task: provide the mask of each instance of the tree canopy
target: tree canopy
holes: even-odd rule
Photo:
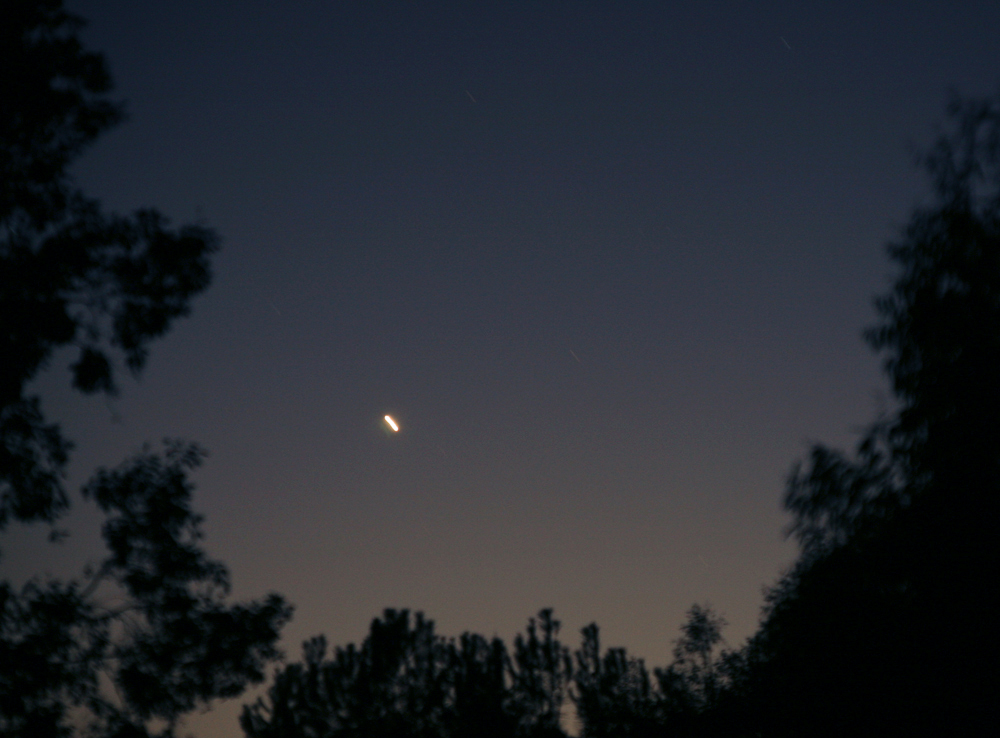
[[[514,640],[510,652],[502,640],[468,632],[453,640],[435,634],[434,624],[420,613],[389,609],[373,620],[363,644],[336,648],[331,658],[326,658],[327,640],[320,635],[303,643],[303,661],[279,670],[266,696],[245,707],[240,721],[247,738],[382,736],[397,738],[564,738],[570,705],[575,706],[582,735],[589,737],[662,735],[664,730],[695,729],[698,715],[714,706],[720,688],[727,682],[723,662],[729,655],[716,652],[724,623],[709,607],[693,606],[676,644],[673,664],[650,675],[642,660],[630,657],[622,647],[601,651],[598,627],[593,623],[582,630],[582,645],[573,655],[558,637],[560,625],[549,608],[541,611]]]
[[[81,393],[116,393],[115,362],[120,359],[135,374],[146,364],[150,342],[165,333],[210,281],[210,256],[219,241],[210,229],[192,224],[171,230],[164,215],[147,208],[130,216],[108,215],[75,185],[66,169],[102,133],[123,119],[123,106],[106,98],[112,86],[103,56],[84,49],[77,35],[83,21],[63,10],[61,0],[14,0],[5,3],[0,32],[0,497],[0,532],[10,523],[56,522],[70,504],[63,483],[72,443],[43,415],[40,397],[24,392],[28,382],[47,366],[56,348],[73,347],[72,384]],[[192,511],[190,473],[205,456],[198,445],[168,440],[160,453],[148,446],[117,469],[98,471],[81,492],[107,515],[101,531],[109,554],[70,582],[36,577],[20,588],[0,580],[0,735],[39,738],[68,735],[80,728],[98,736],[173,736],[180,716],[215,698],[239,695],[248,683],[261,682],[265,665],[279,655],[274,644],[292,609],[276,594],[246,604],[226,605],[230,579],[224,565],[208,558],[199,544],[201,517]]]
[[[832,716],[810,731],[816,735],[899,735],[907,733],[975,734],[996,720],[998,638],[995,631],[1000,597],[1000,557],[994,529],[1000,520],[1000,281],[1000,95],[983,101],[954,98],[948,109],[951,125],[921,160],[932,180],[932,201],[916,210],[888,254],[900,269],[890,292],[875,301],[879,322],[863,335],[880,352],[898,404],[896,412],[873,423],[852,457],[820,445],[813,448],[807,463],[792,469],[785,501],[802,554],[790,572],[770,592],[763,626],[748,648],[750,670],[744,685],[766,735],[794,735],[818,713]]]
[[[131,372],[139,372],[147,359],[150,341],[166,333],[175,319],[189,313],[191,299],[210,284],[210,256],[219,238],[206,227],[189,225],[171,231],[164,216],[150,208],[130,216],[108,215],[78,188],[68,174],[68,166],[103,132],[124,119],[124,106],[107,98],[112,85],[103,56],[84,49],[77,35],[83,21],[63,10],[61,0],[14,0],[5,4],[0,36],[0,204],[0,378],[0,529],[11,520],[53,522],[69,503],[62,482],[71,443],[43,416],[39,397],[25,394],[26,384],[46,365],[56,348],[72,346],[78,356],[72,366],[73,386],[84,393],[116,392],[113,360],[117,352]]]

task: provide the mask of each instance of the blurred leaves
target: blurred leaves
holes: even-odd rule
[[[981,734],[999,718],[995,696],[1000,686],[994,666],[1000,654],[995,628],[1000,598],[1000,553],[995,532],[1000,520],[1000,233],[1000,97],[979,100],[953,99],[949,107],[950,125],[922,160],[933,185],[933,201],[916,209],[901,236],[887,251],[900,270],[890,292],[874,302],[881,321],[864,333],[869,345],[885,354],[884,366],[899,404],[896,412],[875,422],[861,440],[853,457],[820,445],[790,474],[785,502],[794,519],[788,530],[800,541],[802,555],[768,594],[762,627],[743,653],[745,667],[738,685],[744,719],[765,735],[796,735],[807,724],[811,735]]]

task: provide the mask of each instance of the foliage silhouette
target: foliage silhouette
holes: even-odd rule
[[[641,660],[629,657],[623,648],[608,649],[602,658],[600,650],[599,629],[595,623],[583,628],[581,648],[575,653],[574,688],[573,698],[583,734],[587,738],[609,738],[613,736],[642,736],[655,734],[658,727],[657,705],[650,676]]]
[[[539,738],[562,735],[560,725],[563,703],[567,693],[567,687],[572,674],[572,665],[568,651],[557,639],[560,622],[552,618],[552,609],[544,609],[539,612],[537,621],[533,618],[529,619],[526,636],[519,634],[515,637],[511,672],[513,708],[519,722],[517,734]]]
[[[495,637],[489,641],[479,634],[463,633],[457,644],[448,644],[450,682],[454,691],[454,715],[451,724],[451,736],[483,736],[489,738],[511,735],[515,732],[515,720],[508,710],[509,702],[505,682],[509,662],[505,645],[500,639]]]
[[[96,201],[85,196],[71,181],[66,168],[101,134],[123,118],[123,107],[104,96],[112,87],[103,56],[84,50],[75,34],[83,22],[62,9],[60,0],[13,0],[5,4],[0,33],[0,95],[4,113],[0,120],[0,325],[0,434],[0,529],[12,520],[53,522],[69,503],[61,482],[71,445],[44,417],[37,396],[24,396],[25,384],[45,366],[56,348],[74,345],[79,355],[71,367],[74,387],[84,393],[115,393],[112,348],[121,352],[130,371],[138,373],[147,359],[149,341],[166,333],[175,318],[188,314],[191,298],[206,288],[210,280],[209,257],[218,239],[208,228],[190,225],[171,232],[163,215],[147,208],[130,217],[105,215]]]
[[[387,609],[381,619],[375,618],[363,644],[337,648],[331,660],[324,660],[326,642],[322,635],[303,644],[304,662],[279,670],[265,699],[244,708],[240,721],[246,735],[255,738],[279,736],[469,736],[563,736],[559,721],[568,680],[568,654],[556,637],[559,626],[548,609],[529,621],[527,636],[518,636],[513,660],[502,641],[466,633],[456,642],[435,635],[433,623],[418,613],[412,620],[408,611]]]
[[[933,181],[934,203],[916,209],[899,242],[889,246],[889,255],[902,269],[890,293],[875,301],[881,322],[864,334],[872,348],[886,353],[884,365],[899,404],[897,412],[874,423],[857,447],[854,459],[819,445],[790,475],[785,505],[795,518],[789,529],[803,550],[792,570],[769,592],[763,625],[744,653],[745,670],[733,693],[741,695],[744,718],[766,735],[877,735],[977,733],[996,722],[998,640],[995,629],[1000,598],[1000,561],[995,533],[1000,495],[1000,296],[1000,95],[988,100],[953,100],[948,109],[953,125],[922,160]]]
[[[169,231],[164,217],[152,209],[127,217],[106,215],[70,181],[66,168],[97,136],[122,119],[122,107],[105,98],[111,84],[103,56],[83,49],[76,34],[83,22],[63,10],[60,0],[13,0],[5,4],[0,33],[0,391],[0,532],[12,521],[55,523],[70,503],[62,484],[71,444],[44,416],[38,396],[25,395],[25,387],[61,346],[76,346],[78,357],[71,367],[74,387],[83,393],[116,392],[112,362],[117,352],[134,374],[144,367],[150,341],[166,332],[210,281],[209,256],[218,243],[214,233],[196,225]],[[189,507],[193,487],[186,476],[205,456],[197,446],[170,440],[160,455],[147,448],[116,470],[99,470],[82,491],[108,516],[101,531],[110,555],[73,581],[32,579],[18,591],[8,580],[0,583],[0,735],[38,738],[67,735],[84,726],[94,736],[173,736],[179,717],[213,698],[239,695],[248,683],[262,681],[264,665],[278,656],[274,644],[292,609],[278,595],[241,605],[227,605],[228,574],[223,564],[208,559],[199,545],[201,518]]]
[[[273,644],[291,611],[278,595],[244,605],[228,606],[223,603],[230,587],[225,566],[207,558],[198,545],[201,518],[190,510],[191,485],[186,472],[199,464],[203,454],[195,445],[171,441],[161,457],[146,450],[116,470],[100,470],[83,490],[108,516],[102,532],[110,553],[98,568],[87,572],[83,581],[31,581],[18,593],[6,582],[0,585],[0,655],[6,668],[0,676],[0,728],[4,735],[40,736],[69,734],[69,708],[83,708],[89,715],[89,729],[99,735],[148,735],[147,722],[157,719],[167,724],[161,734],[170,736],[179,717],[213,698],[240,695],[246,684],[263,680],[263,666],[279,655]],[[102,675],[115,686],[114,698],[101,689]]]
[[[676,648],[674,662],[651,678],[642,661],[617,648],[601,653],[597,625],[584,627],[581,648],[572,655],[558,639],[559,623],[548,608],[529,619],[526,632],[515,637],[511,656],[502,640],[465,632],[457,641],[435,635],[433,623],[418,613],[412,620],[407,610],[386,610],[381,619],[375,619],[363,644],[336,648],[332,659],[326,660],[326,640],[320,636],[303,643],[303,661],[278,670],[266,696],[245,707],[240,721],[247,738],[379,736],[416,736],[441,738],[563,736],[567,708],[574,703],[583,737],[693,735],[700,716],[714,706],[715,695],[728,681],[724,663],[728,653],[715,653],[723,623],[708,607],[692,607]]]

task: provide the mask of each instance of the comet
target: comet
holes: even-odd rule
[[[397,424],[391,416],[387,415],[383,417],[387,423],[392,429],[394,432],[398,432],[399,428]]]

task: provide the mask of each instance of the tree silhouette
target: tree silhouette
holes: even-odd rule
[[[454,692],[454,715],[451,721],[451,735],[457,738],[472,738],[479,735],[485,738],[497,738],[514,735],[516,721],[509,708],[510,702],[506,686],[507,673],[509,662],[507,651],[503,641],[495,637],[489,641],[479,634],[464,633],[457,644],[451,643],[449,649],[450,661],[449,665],[450,683]]]
[[[730,703],[734,701],[733,684],[740,678],[745,667],[742,653],[720,649],[725,621],[709,607],[695,604],[690,608],[673,651],[673,661],[666,667],[653,669],[652,679],[641,659],[630,657],[624,648],[609,648],[602,657],[600,653],[599,631],[595,623],[583,628],[581,648],[575,654],[574,699],[584,738],[602,738],[606,736],[689,736],[736,735],[743,718]]]
[[[576,664],[573,677],[574,687],[573,697],[584,738],[610,738],[614,736],[642,736],[659,734],[657,715],[658,699],[643,661],[629,657],[623,648],[610,649],[602,656],[600,652],[599,630],[597,624],[590,624],[582,630],[582,645],[575,655]]]
[[[382,617],[374,619],[363,643],[339,647],[326,659],[326,639],[320,636],[303,643],[303,661],[278,670],[266,696],[244,707],[240,721],[247,738],[381,736],[453,738],[543,736],[564,737],[567,697],[573,702],[583,737],[624,736],[641,737],[722,734],[730,711],[725,704],[726,694],[741,663],[738,654],[719,650],[723,620],[708,607],[696,605],[690,609],[670,665],[650,676],[643,662],[617,647],[601,653],[598,625],[592,624],[582,630],[582,644],[572,657],[558,639],[559,624],[550,609],[542,609],[515,638],[510,656],[502,640],[465,632],[457,641],[434,634],[434,624],[418,613],[412,620],[407,610],[385,610]]]
[[[1000,96],[986,100],[953,100],[948,110],[953,124],[922,160],[933,182],[933,203],[916,209],[899,242],[888,247],[901,272],[890,293],[875,301],[881,322],[864,334],[872,347],[886,354],[884,366],[899,404],[897,412],[871,425],[853,456],[815,446],[806,465],[793,468],[784,504],[795,517],[788,531],[798,539],[803,553],[791,570],[769,593],[764,623],[745,654],[746,671],[738,688],[763,732],[770,735],[827,735],[978,734],[998,719],[996,661],[1000,651],[995,626],[1000,598],[1000,561],[994,528],[1000,520],[1000,273]]]
[[[567,651],[557,640],[558,625],[549,609],[530,619],[526,634],[516,636],[513,659],[500,639],[465,633],[456,642],[434,634],[434,624],[418,612],[411,622],[409,611],[386,609],[382,617],[374,619],[363,644],[336,648],[333,658],[325,660],[326,640],[321,636],[304,643],[302,664],[292,664],[277,672],[266,698],[244,708],[240,722],[248,738],[273,738],[277,736],[312,736],[330,738],[353,736],[445,737],[454,738],[536,736],[564,736],[559,722],[572,670]]]
[[[157,719],[166,723],[163,734],[170,736],[179,717],[213,698],[240,695],[248,682],[261,682],[265,663],[279,656],[273,645],[290,611],[278,595],[245,605],[225,606],[229,583],[225,566],[207,558],[198,545],[201,518],[190,510],[191,486],[185,473],[199,463],[203,453],[195,445],[169,442],[162,457],[145,451],[116,470],[99,470],[83,491],[108,515],[102,533],[110,554],[80,581],[30,581],[18,595],[7,582],[0,587],[0,653],[4,662],[0,722],[4,735],[65,735],[68,708],[84,708],[90,715],[89,729],[100,735],[148,735],[147,723]],[[102,675],[114,685],[113,695],[100,688]]]
[[[387,609],[381,618],[374,619],[368,636],[360,648],[353,645],[337,649],[331,661],[325,661],[326,641],[321,635],[303,644],[304,665],[294,664],[277,673],[267,696],[270,706],[262,699],[244,709],[240,721],[245,733],[254,737],[287,736],[440,736],[449,718],[445,696],[447,692],[446,675],[450,660],[444,642],[434,634],[434,624],[418,613],[412,622],[408,611]]]
[[[55,523],[70,503],[62,483],[71,443],[43,415],[39,398],[25,394],[25,387],[60,346],[76,347],[72,386],[85,393],[117,391],[111,362],[118,353],[134,374],[143,369],[150,341],[166,332],[175,318],[188,314],[191,299],[210,283],[209,257],[218,240],[212,231],[193,225],[170,231],[163,216],[151,209],[127,217],[106,215],[70,181],[66,168],[94,139],[122,118],[122,106],[105,99],[111,82],[102,56],[84,50],[76,34],[83,22],[63,10],[60,0],[14,0],[5,3],[0,32],[0,399],[0,532],[12,521]],[[64,736],[81,727],[103,736],[173,736],[179,717],[213,698],[234,696],[262,678],[264,665],[278,656],[274,644],[291,608],[277,595],[243,605],[225,605],[230,583],[224,565],[207,558],[199,546],[201,518],[189,507],[193,487],[186,476],[205,456],[197,446],[173,441],[159,455],[148,448],[116,470],[100,470],[82,490],[108,516],[101,532],[110,554],[74,581],[32,579],[17,592],[11,582],[0,581],[0,734],[25,737]]]
[[[722,638],[721,633],[726,624],[722,618],[715,615],[711,608],[694,605],[688,610],[688,620],[681,626],[682,637],[677,640],[673,651],[674,661],[668,668],[654,670],[660,693],[661,712],[666,723],[693,724],[699,716],[715,706],[721,686],[721,675],[715,651]]]
[[[511,693],[519,723],[517,735],[539,737],[563,735],[560,725],[563,705],[572,673],[572,665],[568,651],[557,639],[560,622],[553,618],[551,609],[544,609],[539,612],[537,622],[534,617],[529,619],[526,636],[519,634],[515,637],[514,644]]]
[[[0,95],[4,113],[0,120],[0,347],[0,434],[0,530],[9,520],[53,522],[69,503],[61,481],[71,444],[43,417],[38,396],[24,396],[25,385],[46,364],[56,348],[73,345],[79,354],[72,366],[74,387],[85,393],[114,393],[113,350],[121,352],[130,371],[139,372],[147,359],[149,341],[165,333],[175,318],[188,314],[191,298],[206,288],[210,280],[209,256],[218,243],[214,232],[196,225],[170,231],[165,218],[154,210],[143,210],[130,217],[105,215],[96,201],[87,197],[72,183],[67,166],[102,133],[123,118],[123,107],[104,97],[111,85],[103,56],[84,50],[75,34],[83,22],[62,9],[61,0],[13,0],[4,4],[4,22],[0,26]]]

